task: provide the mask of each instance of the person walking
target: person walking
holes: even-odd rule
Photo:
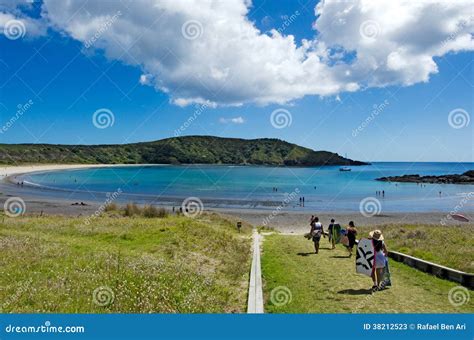
[[[353,256],[352,255],[353,248],[355,244],[357,232],[357,230],[353,221],[350,221],[347,230],[347,235],[349,242],[347,248],[349,252],[349,257]]]
[[[380,230],[374,230],[369,233],[369,239],[372,239],[374,245],[375,255],[375,269],[372,274],[373,285],[372,290],[375,291],[379,290],[384,289],[388,281],[385,281],[385,270],[387,263],[387,259],[388,251],[385,244],[384,240],[384,236]]]
[[[329,242],[331,245],[331,249],[335,249],[335,243],[334,232],[335,220],[333,219],[331,219],[331,222],[328,227],[328,238]]]
[[[319,244],[323,231],[323,227],[321,223],[319,222],[319,218],[317,217],[312,217],[310,224],[311,225],[310,234],[314,243],[315,250],[315,254],[318,254],[319,250]]]

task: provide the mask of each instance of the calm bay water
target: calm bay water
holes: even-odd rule
[[[21,180],[46,187],[74,192],[75,197],[100,200],[104,196],[97,193],[115,192],[119,189],[124,193],[119,196],[118,201],[127,201],[164,203],[171,198],[182,199],[191,196],[195,196],[216,206],[251,207],[272,209],[286,199],[290,202],[284,209],[295,210],[357,211],[361,200],[367,197],[378,197],[384,211],[449,211],[462,204],[460,211],[474,211],[474,200],[463,200],[466,194],[474,191],[474,185],[448,185],[428,184],[421,186],[413,183],[390,183],[375,181],[377,177],[409,174],[436,175],[461,173],[474,168],[474,163],[385,163],[379,162],[372,165],[353,167],[351,172],[341,172],[338,167],[306,167],[302,168],[239,166],[156,166],[122,167],[45,172],[23,175]],[[305,197],[305,208],[299,206],[299,197]],[[376,190],[385,191],[385,197],[379,197],[375,195]],[[274,187],[278,188],[277,192],[273,191]]]

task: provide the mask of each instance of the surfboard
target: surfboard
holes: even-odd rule
[[[451,214],[451,217],[455,220],[463,222],[469,222],[469,219],[464,216],[465,215],[457,214]]]
[[[375,252],[373,242],[369,239],[364,238],[359,241],[357,249],[356,262],[356,272],[364,275],[371,276],[375,265]]]
[[[341,229],[342,229],[340,225],[339,224],[335,224],[333,225],[332,234],[332,239],[333,237],[335,244],[340,243],[341,235]]]

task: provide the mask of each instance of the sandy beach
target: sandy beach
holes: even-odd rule
[[[324,212],[282,211],[276,212],[270,208],[265,210],[253,208],[222,208],[216,207],[206,208],[206,201],[204,201],[205,210],[231,216],[257,226],[265,225],[281,232],[301,234],[307,232],[309,218],[312,213],[317,214],[324,225],[328,225],[331,218],[335,218],[338,223],[345,225],[352,220],[357,225],[367,225],[380,226],[388,224],[426,224],[439,225],[449,212],[416,212],[404,213],[400,212],[384,213],[367,218],[358,212]],[[50,190],[46,192],[38,188],[28,187],[20,188],[9,182],[6,178],[15,179],[12,176],[31,172],[118,166],[114,165],[93,164],[81,165],[76,164],[62,165],[48,164],[50,165],[4,166],[0,168],[0,204],[10,197],[20,196],[26,203],[26,214],[56,214],[74,216],[86,216],[94,213],[104,203],[103,196],[97,195],[97,199],[84,201],[85,205],[73,205],[77,200],[66,192],[62,192],[52,195]],[[179,201],[171,203],[164,199],[156,203],[166,207],[179,206]],[[471,222],[467,223],[462,223],[454,221],[448,221],[445,225],[474,225],[472,221],[474,217],[467,215]]]

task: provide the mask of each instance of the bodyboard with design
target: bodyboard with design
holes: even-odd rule
[[[359,241],[357,249],[356,262],[356,272],[364,275],[371,276],[372,274],[375,263],[375,251],[373,243],[370,239],[363,238]]]

